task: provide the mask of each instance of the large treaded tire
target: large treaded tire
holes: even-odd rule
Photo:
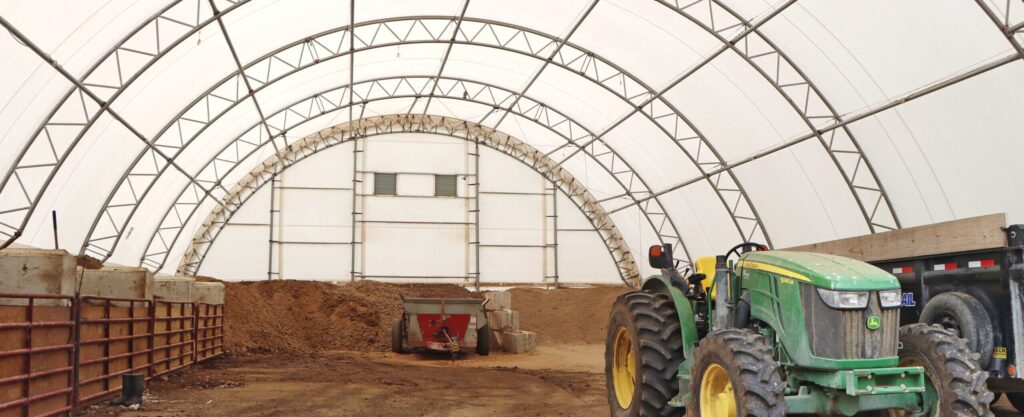
[[[403,319],[395,319],[392,321],[391,332],[391,350],[395,353],[401,354],[406,352],[403,345]]]
[[[635,291],[621,294],[614,303],[610,315],[605,355],[606,365],[605,371],[609,402],[612,417],[682,417],[686,409],[668,406],[668,401],[677,395],[679,389],[677,380],[678,366],[683,360],[683,348],[679,320],[672,300],[664,294],[642,291]],[[628,408],[622,408],[616,396],[612,372],[615,339],[621,327],[627,331],[633,346],[639,349],[634,356],[635,373],[633,383],[635,388]]]
[[[751,417],[782,417],[786,415],[787,409],[784,397],[785,384],[781,378],[780,365],[772,356],[771,350],[764,341],[763,336],[747,329],[730,328],[713,332],[703,339],[694,354],[691,389],[694,405],[693,409],[695,417],[716,417],[701,415],[701,388],[705,372],[709,366],[716,364],[724,368],[732,384],[736,399],[736,411],[738,416]]]
[[[492,334],[489,324],[486,324],[477,330],[477,340],[475,350],[478,355],[485,356],[489,355],[491,348],[491,340]]]
[[[900,340],[902,347],[900,354],[901,365],[918,361],[923,364],[929,379],[934,384],[939,396],[938,406],[939,416],[973,417],[993,417],[990,406],[994,396],[987,388],[986,381],[988,374],[978,365],[978,354],[971,351],[966,341],[940,326],[918,323],[900,327]]]
[[[966,339],[969,347],[972,351],[979,353],[979,363],[983,369],[987,369],[991,359],[994,345],[994,328],[989,314],[981,302],[972,296],[961,292],[945,292],[932,297],[921,312],[920,322],[928,324],[939,324],[947,328],[955,327],[956,336]]]

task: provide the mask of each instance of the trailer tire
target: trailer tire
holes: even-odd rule
[[[477,342],[475,349],[477,354],[483,356],[489,355],[491,348],[492,331],[488,323],[477,329]]]
[[[401,354],[406,353],[403,344],[404,324],[402,319],[395,319],[392,321],[391,332],[391,348],[393,352]]]
[[[692,370],[691,396],[694,402],[694,415],[698,417],[715,417],[713,413],[721,414],[721,411],[711,408],[716,405],[735,410],[736,415],[747,417],[780,417],[786,415],[787,409],[784,392],[786,385],[781,378],[780,365],[773,357],[771,350],[764,341],[763,336],[748,329],[729,328],[713,332],[703,339],[694,354],[694,363]],[[702,404],[705,398],[723,398],[729,401],[736,401],[728,406],[719,402],[711,404]],[[733,392],[733,398],[728,398],[728,392]]]
[[[620,295],[613,304],[610,316],[606,342],[605,363],[606,384],[612,417],[682,417],[686,411],[684,407],[673,407],[667,403],[677,395],[679,389],[677,377],[678,368],[683,359],[683,346],[679,319],[672,299],[664,294],[647,291],[632,291]]]
[[[988,369],[994,346],[994,330],[991,318],[982,303],[972,296],[965,293],[953,291],[942,293],[932,298],[922,310],[920,322],[928,324],[937,324],[954,331],[956,336],[966,339],[970,349],[980,355],[979,362],[983,369]]]
[[[988,389],[986,383],[988,375],[977,362],[978,355],[970,350],[966,340],[955,336],[952,332],[937,325],[917,323],[900,327],[900,340],[902,347],[900,354],[900,366],[921,366],[925,368],[927,380],[933,387],[938,397],[932,415],[967,417],[993,417],[990,406],[994,396]]]

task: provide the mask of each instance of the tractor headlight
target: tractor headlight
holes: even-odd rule
[[[891,308],[898,307],[902,306],[902,293],[900,289],[893,290],[879,291],[879,297],[880,303],[883,308]]]
[[[867,307],[869,296],[869,292],[856,292],[834,291],[821,288],[817,288],[818,292],[823,301],[830,307],[837,309],[862,309]]]

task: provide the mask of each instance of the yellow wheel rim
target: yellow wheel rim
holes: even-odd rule
[[[619,327],[614,338],[612,377],[617,402],[622,409],[628,409],[632,403],[635,390],[635,353],[633,348],[633,344],[625,327]]]
[[[736,417],[737,415],[735,394],[734,393],[732,384],[725,369],[721,366],[717,364],[711,364],[704,372],[700,388],[700,415],[711,417]]]

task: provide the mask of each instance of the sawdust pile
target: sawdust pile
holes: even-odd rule
[[[565,288],[554,290],[549,290],[534,288],[515,288],[510,291],[512,295],[512,308],[519,311],[521,328],[538,333],[538,342],[543,345],[560,344],[600,344],[605,342],[607,324],[611,306],[618,295],[628,290],[625,286],[596,286],[583,288]]]
[[[100,269],[103,267],[103,263],[98,259],[88,255],[80,255],[76,257],[76,262],[77,266],[83,267],[85,269]]]
[[[302,353],[330,350],[383,351],[389,350],[391,321],[400,316],[402,309],[400,294],[409,297],[463,297],[474,296],[467,289],[454,285],[424,284],[389,284],[371,281],[359,281],[342,285],[310,281],[277,280],[252,282],[226,282],[226,350],[234,354],[263,353]]]

